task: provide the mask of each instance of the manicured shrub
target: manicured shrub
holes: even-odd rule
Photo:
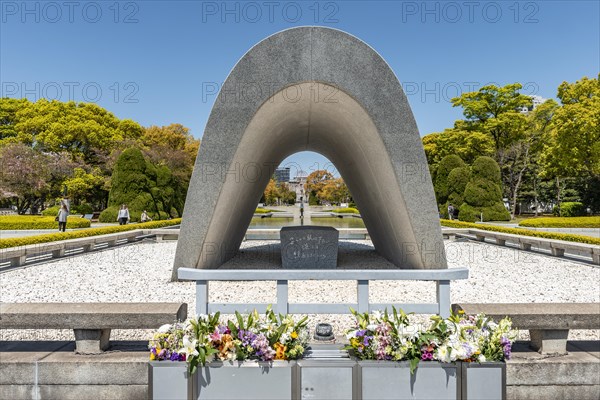
[[[130,224],[122,226],[112,226],[74,231],[40,235],[26,237],[16,238],[0,239],[0,249],[36,244],[86,237],[122,232],[138,229],[153,229],[180,224],[182,219],[173,219],[169,220],[153,221],[141,224]]]
[[[332,212],[346,214],[344,213],[353,214],[359,214],[359,210],[355,208],[349,207],[345,208],[341,208],[333,209]]]
[[[41,212],[42,216],[52,216],[54,217],[59,214],[58,213],[60,206],[58,205],[54,205],[56,206],[49,207],[45,209]]]
[[[449,188],[448,204],[452,204],[456,207],[460,206],[464,200],[464,194],[466,187],[469,182],[471,178],[471,169],[468,167],[462,167],[460,168],[456,168],[451,171],[448,176],[448,190]],[[446,209],[447,212],[447,206]]]
[[[579,202],[564,202],[560,204],[560,208],[557,206],[554,207],[553,212],[554,215],[564,217],[578,217],[586,215],[586,208],[583,203]]]
[[[540,227],[563,228],[600,228],[600,216],[595,216],[593,217],[554,217],[556,218],[549,217],[533,218],[522,220],[519,224],[520,226],[531,227]]]
[[[82,203],[78,205],[72,205],[71,208],[71,214],[79,214],[83,215],[88,214],[92,214],[94,210],[92,206],[90,204],[86,203]]]
[[[20,215],[12,215],[10,216],[0,216],[0,230],[26,230],[49,229],[58,229],[58,224],[55,220],[55,216],[42,216]],[[79,216],[69,216],[67,223],[67,229],[80,228],[90,228],[90,221]]]
[[[447,204],[449,193],[449,184],[448,179],[449,175],[453,169],[466,167],[464,161],[457,155],[448,155],[442,159],[438,165],[435,176],[434,187],[436,197],[438,204]]]
[[[497,163],[493,158],[485,156],[477,158],[474,162],[472,166],[472,174],[477,177],[495,182],[500,183],[501,179],[501,174],[500,169]]]
[[[454,228],[472,228],[490,231],[527,236],[568,241],[598,245],[600,245],[600,238],[582,235],[540,231],[536,231],[519,228],[509,228],[491,225],[480,224],[442,219],[440,222],[442,226]]]
[[[259,207],[255,209],[255,214],[261,214],[272,213],[281,212],[283,211],[277,210],[267,209],[265,208]]]
[[[464,202],[459,208],[459,220],[472,222],[480,220],[482,216],[484,221],[510,221],[510,215],[508,211],[504,206],[502,202],[502,196],[500,176],[500,170],[497,163],[491,157],[479,157],[475,161],[471,169],[471,178],[464,191]]]

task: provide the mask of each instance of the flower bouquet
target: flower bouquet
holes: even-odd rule
[[[497,323],[482,314],[475,316],[467,316],[462,313],[452,315],[446,319],[436,316],[431,317],[430,327],[410,323],[408,315],[392,306],[392,314],[388,313],[387,308],[384,312],[362,313],[350,310],[357,320],[356,326],[346,331],[346,336],[350,343],[345,347],[356,357],[361,360],[409,361],[411,373],[415,371],[420,361],[435,361],[446,362],[461,361],[472,362],[501,361],[510,358],[511,347],[517,333],[512,329],[510,319],[506,318]]]
[[[435,350],[434,359],[444,362],[462,361],[467,362],[486,362],[510,360],[512,344],[516,338],[518,332],[512,329],[512,324],[509,318],[504,318],[497,323],[483,314],[479,314],[475,316],[469,316],[460,311],[444,320],[436,316],[432,317],[433,323],[429,330],[436,333],[437,338]]]
[[[189,374],[194,374],[198,367],[214,360],[233,361],[257,360],[262,361],[285,360],[293,360],[301,358],[305,351],[308,343],[307,316],[297,321],[287,315],[277,315],[269,308],[263,317],[256,312],[244,316],[236,312],[234,321],[230,320],[220,323],[220,313],[191,318],[182,323],[178,323],[161,327],[150,342],[150,360],[187,361]]]

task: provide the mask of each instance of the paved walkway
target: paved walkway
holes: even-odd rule
[[[41,229],[37,230],[0,230],[0,239],[15,238],[32,236],[46,234],[59,233],[58,229]],[[97,228],[109,226],[117,226],[119,223],[92,223],[91,228]],[[66,229],[67,232],[89,229],[89,228],[79,228],[77,229]]]

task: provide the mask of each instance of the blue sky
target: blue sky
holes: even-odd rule
[[[81,101],[94,101],[122,118],[131,118],[145,125],[165,125],[175,122],[188,126],[196,137],[201,137],[215,97],[208,89],[222,83],[239,58],[258,41],[280,30],[300,25],[324,25],[347,31],[368,43],[384,57],[403,84],[422,135],[442,130],[461,117],[460,110],[451,107],[449,99],[463,92],[471,91],[491,82],[501,84],[520,82],[526,85],[523,92],[553,99],[559,83],[597,75],[600,68],[600,1],[590,1],[241,1],[3,1],[0,5],[0,68],[1,96],[37,98],[44,97]],[[290,158],[310,172],[328,161],[313,153],[300,153]]]

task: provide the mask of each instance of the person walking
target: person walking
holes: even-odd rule
[[[451,204],[449,204],[448,207],[448,215],[450,220],[453,220],[454,218],[454,214],[455,210],[453,205]]]
[[[68,208],[67,208],[66,204],[63,203],[60,208],[57,216],[56,219],[58,222],[58,226],[59,232],[65,232],[66,228],[67,218],[69,214]]]
[[[126,225],[130,218],[129,212],[127,207],[124,203],[118,213],[117,221],[118,221],[120,225]]]

